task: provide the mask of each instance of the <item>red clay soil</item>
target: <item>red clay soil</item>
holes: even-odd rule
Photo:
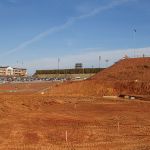
[[[75,82],[71,82],[59,85],[58,85],[49,91],[49,94],[71,95],[88,96],[94,96],[115,95],[123,94],[144,95],[150,95],[150,58],[129,58],[127,59],[121,60],[112,66],[100,72],[86,81]]]
[[[150,58],[145,58],[141,59],[131,59],[123,60],[111,67],[98,74],[94,77],[88,80],[81,82],[60,84],[44,83],[18,84],[10,84],[0,85],[0,89],[10,90],[8,89],[17,90],[13,93],[4,92],[0,94],[0,150],[150,150],[150,98],[146,101],[132,100],[121,100],[123,99],[112,100],[104,99],[96,96],[107,95],[114,95],[119,91],[121,86],[117,89],[118,83],[123,84],[123,87],[121,92],[131,90],[127,88],[129,83],[132,84],[128,87],[132,88],[131,92],[136,93],[135,89],[141,91],[141,93],[148,92],[149,88],[149,78],[147,72],[149,72]],[[124,62],[135,62],[133,66],[145,66],[144,69],[140,67],[143,72],[144,80],[136,71],[129,72],[136,76],[128,78],[128,82],[124,77],[119,77],[119,72],[121,71],[121,66],[127,64]],[[114,79],[109,76],[109,74],[118,76],[118,78]],[[146,91],[144,85],[148,85]],[[116,70],[118,74],[112,71]],[[127,68],[124,72],[128,72]],[[117,66],[120,69],[116,69]],[[104,73],[106,77],[103,77]],[[48,92],[44,92],[48,90]]]
[[[118,62],[107,69],[106,69],[101,72],[100,72],[91,78],[91,79],[99,81],[118,81],[133,81],[137,80],[143,82],[143,81],[148,82],[150,81],[150,57],[148,58],[131,58],[125,59],[118,61]]]
[[[17,93],[14,95],[8,95],[6,94],[0,95],[0,150],[131,150],[150,150],[150,104],[149,102],[135,101],[106,100],[100,98],[88,97],[57,97],[38,94],[28,95],[18,95]],[[67,141],[66,138],[66,131],[67,133]]]
[[[47,82],[35,82],[31,83],[11,83],[1,84],[0,87],[0,95],[5,94],[3,93],[7,93],[7,95],[10,94],[12,95],[13,93],[15,96],[15,93],[20,94],[31,94],[43,91],[43,90],[48,89],[53,85],[53,83]]]
[[[5,93],[0,93],[0,150],[131,150],[150,150],[150,103],[148,98],[147,101],[130,101],[118,99],[116,100],[110,100],[96,97],[80,96],[82,95],[69,96],[65,95],[61,96],[50,95],[46,93],[42,94],[45,89],[53,89],[53,83],[40,83],[42,84],[30,83],[32,84],[8,84],[1,86],[9,89],[9,85],[10,85],[11,89],[18,87],[18,91],[11,93],[3,92]],[[66,138],[66,131],[67,133],[67,141]],[[88,86],[95,86],[91,84]]]

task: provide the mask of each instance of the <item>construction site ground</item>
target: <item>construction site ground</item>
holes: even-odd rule
[[[0,85],[0,149],[9,150],[150,150],[150,103],[148,98],[147,101],[135,100],[113,99],[106,99],[96,96],[67,96],[69,95],[58,96],[54,94],[45,92],[55,86],[54,83],[24,83],[20,84],[6,84]]]

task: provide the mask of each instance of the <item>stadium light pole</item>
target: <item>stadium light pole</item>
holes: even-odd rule
[[[100,70],[100,66],[101,56],[99,56],[99,68]]]
[[[134,28],[133,31],[133,37],[134,49],[134,57],[135,59],[135,54],[136,42],[136,38],[135,38],[137,30]]]
[[[58,58],[58,73],[59,75],[60,63],[60,58]]]

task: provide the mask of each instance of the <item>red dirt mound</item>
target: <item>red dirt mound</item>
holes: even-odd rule
[[[101,72],[100,72],[91,78],[98,81],[106,80],[107,81],[136,81],[134,80],[143,81],[150,81],[150,58],[127,58],[129,59],[124,59],[119,61],[115,64]]]
[[[75,82],[71,82],[63,84],[58,85],[50,90],[48,94],[67,95],[90,96],[94,96],[113,95],[118,95],[124,93],[140,95],[150,95],[150,58],[127,58],[129,59],[124,59],[119,61],[115,64],[108,68],[100,72],[86,81]]]

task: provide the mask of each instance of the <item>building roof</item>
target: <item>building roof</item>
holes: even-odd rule
[[[28,69],[22,68],[12,68],[15,69],[27,70]]]
[[[8,68],[10,66],[0,66],[0,68]]]
[[[13,70],[13,68],[11,67],[7,67],[7,69],[9,69]]]
[[[8,66],[0,66],[0,68],[8,68],[17,69],[26,70],[28,69],[22,68],[15,68]]]

